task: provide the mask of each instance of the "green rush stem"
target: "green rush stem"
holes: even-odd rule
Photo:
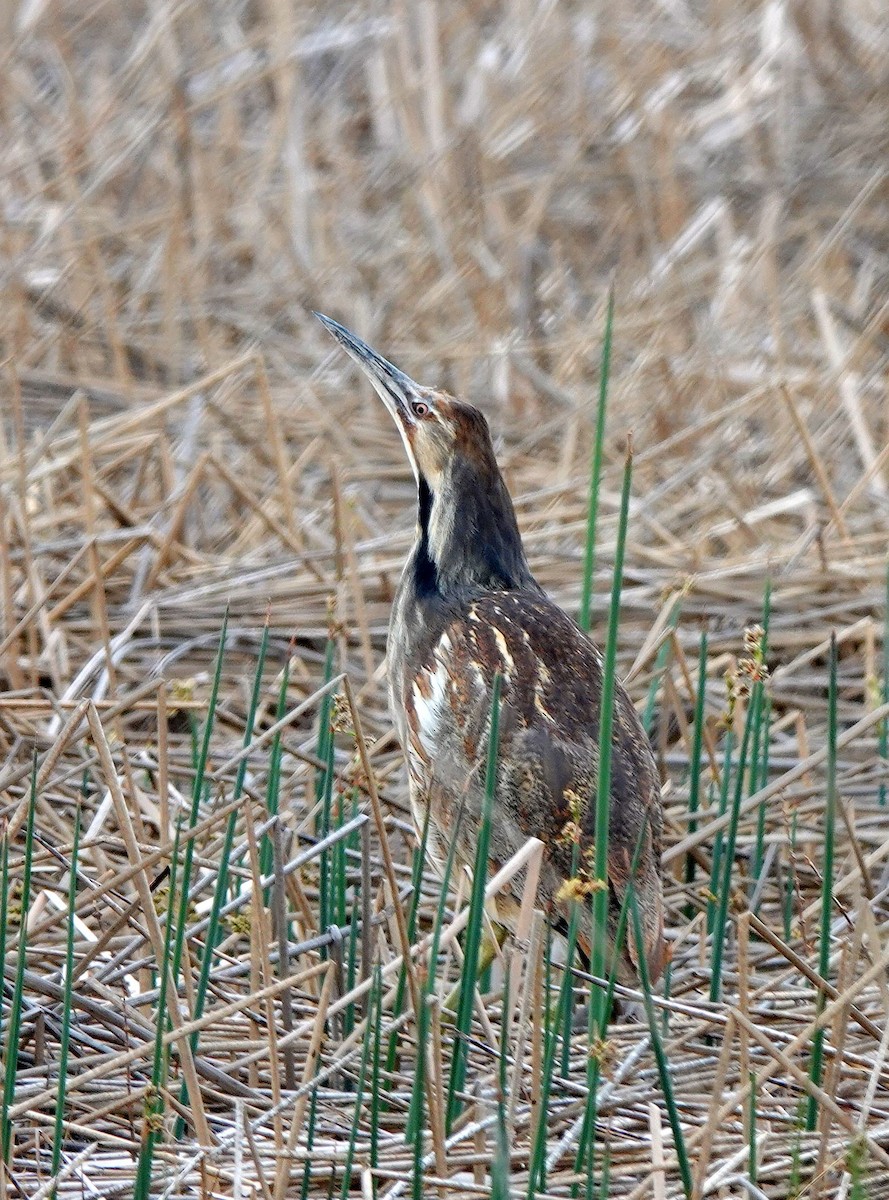
[[[4,822],[3,830],[0,836],[0,972],[5,973],[6,949],[8,926],[9,868],[9,846],[8,825]],[[0,1010],[0,1034],[2,1034],[2,1010]]]
[[[491,1166],[491,1200],[509,1200],[510,1192],[510,1156],[506,1117],[506,1106],[508,1089],[507,1080],[507,1063],[508,1021],[504,1019],[501,1023],[501,1035],[498,1060],[498,1084],[496,1097],[497,1115],[494,1156]],[[510,971],[508,965],[504,977],[502,1008],[504,1015],[509,1011],[510,981]]]
[[[599,738],[599,765],[596,794],[594,869],[593,924],[590,967],[592,976],[601,978],[605,975],[608,933],[608,852],[611,787],[612,736],[614,717],[614,694],[622,580],[628,520],[633,458],[632,447],[628,439],[621,497],[608,627],[603,669],[603,678]],[[605,1032],[603,996],[595,986],[591,993],[594,1037],[603,1037]]]
[[[464,812],[462,804],[458,811],[443,875],[429,955],[429,963],[423,995],[423,1003],[417,1025],[417,1049],[418,1065],[422,1061],[424,1067],[423,1049],[428,1041],[429,1017],[429,1005],[435,992],[436,969],[440,950],[440,943],[451,878],[456,857],[457,842]],[[412,1092],[405,1137],[408,1142],[415,1140],[422,1142],[422,1124],[424,1093],[422,1088]],[[428,835],[429,817],[428,810],[424,821],[423,840],[424,849]],[[414,930],[409,938],[413,942]],[[424,860],[421,854],[420,863]]]
[[[484,893],[487,880],[491,823],[497,783],[500,707],[502,676],[496,671],[492,682],[491,705],[484,799],[473,873],[472,888],[466,935],[458,1012],[455,1030],[455,1044],[449,1081],[446,1126],[446,1134],[449,1135],[460,1108],[459,1093],[463,1091],[467,1064],[467,1045],[472,1023],[472,1016],[478,971],[478,958],[484,919]]]
[[[282,752],[282,731],[279,730],[274,736],[270,752],[266,792],[266,808],[270,817],[278,813]],[[288,654],[282,673],[275,715],[276,723],[282,720],[286,713],[289,682],[290,659]],[[267,832],[263,835],[260,856],[260,877],[269,877],[273,872],[273,847],[272,840],[273,832]],[[263,905],[268,906],[271,887],[264,889]]]
[[[749,1100],[749,1143],[748,1176],[751,1183],[755,1185],[757,1181],[758,1168],[757,1145],[756,1104],[757,1080],[756,1073],[752,1070],[749,1074],[750,1091]]]
[[[331,862],[331,849],[323,850],[319,858],[319,929],[326,930],[334,921],[332,904],[335,863]],[[326,838],[331,831],[332,797],[335,773],[334,768],[335,742],[331,729],[325,744],[325,769],[323,775],[323,787],[320,838]],[[321,959],[326,959],[329,953],[326,947],[321,950]]]
[[[354,989],[357,977],[358,939],[361,909],[359,892],[357,888],[353,890],[348,956],[348,961],[346,965],[346,985],[349,992]],[[342,862],[343,880],[343,925],[346,920],[347,867],[347,851],[352,851],[360,855],[361,831],[357,830],[344,841],[344,849]],[[344,1036],[350,1035],[355,1026],[355,1002],[348,1005],[343,1015]],[[351,813],[350,820],[355,819],[360,815],[360,804],[354,788],[351,793]]]
[[[837,804],[837,695],[838,651],[835,631],[831,635],[829,665],[827,768],[827,792],[826,797],[819,956],[819,974],[823,980],[829,978],[831,923],[833,899],[832,894],[836,812]],[[820,1026],[814,1034],[810,1070],[811,1082],[817,1086],[821,1085],[825,1030]],[[806,1108],[806,1129],[812,1131],[817,1127],[818,1105],[815,1096],[809,1096]],[[819,1016],[825,1007],[825,993],[819,989],[815,1011]]]
[[[12,1125],[8,1118],[9,1109],[13,1102],[17,1072],[18,1052],[27,946],[27,919],[29,910],[36,802],[37,756],[35,748],[33,759],[25,841],[17,965],[5,1045],[5,1065],[2,1122],[2,1154],[4,1163],[8,1163],[11,1149]],[[0,973],[5,969],[5,962],[0,962]]]
[[[763,711],[768,714],[770,705],[764,686],[755,729],[749,781],[749,795],[754,795],[759,786],[764,786],[767,776],[768,742],[770,735],[769,721],[765,721],[765,740],[764,753],[766,760],[766,774],[763,775],[760,754],[763,729]],[[756,841],[751,872],[752,886],[755,886],[761,872],[764,859],[765,815],[765,805],[759,805],[757,813]],[[766,662],[768,651],[768,641],[771,612],[772,585],[770,576],[766,581],[763,600],[762,637],[760,642],[759,659],[762,664]]]
[[[164,1105],[162,1088],[166,1077],[167,1053],[164,1048],[164,1036],[169,1023],[167,1012],[168,983],[171,973],[171,949],[173,942],[174,917],[181,825],[181,819],[177,821],[172,851],[169,880],[169,888],[162,962],[157,964],[160,977],[159,984],[151,1089],[146,1098],[143,1122],[143,1130],[134,1188],[133,1200],[149,1200],[150,1193],[154,1148],[159,1137]]]
[[[697,831],[696,815],[699,809],[702,766],[703,732],[706,708],[706,680],[708,645],[707,634],[705,630],[701,635],[698,663],[698,676],[695,706],[688,807],[689,817],[688,831],[690,835]],[[696,863],[693,855],[688,853],[685,864],[685,882],[687,887],[691,887],[695,879]],[[693,917],[693,906],[689,904],[686,908],[686,915],[689,920]]]
[[[306,1153],[301,1190],[301,1200],[308,1200],[311,1181],[311,1165],[317,1118],[317,1107],[318,1087],[312,1087],[306,1138]],[[318,1069],[316,1065],[316,1074]]]
[[[429,821],[428,810],[425,819],[420,848],[413,851],[411,898],[407,922],[408,942],[413,945],[416,935],[416,926],[421,889],[422,869],[425,858]],[[399,975],[392,1011],[393,1019],[402,1014],[407,982],[407,969],[403,963]],[[398,1035],[396,1030],[390,1033],[385,1067],[387,1075],[391,1076],[395,1069],[398,1058]],[[383,1111],[389,1111],[389,1105],[384,1102]]]
[[[660,1035],[652,998],[651,988],[640,919],[632,881],[628,887],[636,945],[640,982],[652,1046],[674,1140],[674,1145],[685,1194],[690,1199],[693,1189],[692,1173],[685,1144],[683,1131],[675,1101],[669,1069],[663,1044]]]
[[[709,895],[707,907],[707,932],[712,935],[715,921],[715,905],[717,900],[721,866],[724,835],[720,828],[714,839]],[[734,727],[730,723],[726,731],[720,790],[719,817],[725,816],[728,806],[728,793],[731,776],[732,755],[734,747]]]
[[[541,1077],[541,1091],[538,1123],[534,1140],[533,1154],[529,1174],[527,1198],[531,1200],[539,1190],[545,1189],[546,1154],[548,1129],[547,1114],[555,1067],[556,1048],[559,1038],[555,1029],[550,1028],[550,1023],[547,1019],[543,1067]],[[561,1017],[563,1004],[571,990],[570,985],[566,988],[564,978],[557,1009],[557,1020]]]
[[[72,853],[68,885],[68,923],[66,939],[64,994],[59,1054],[58,1080],[51,1169],[51,1176],[55,1177],[59,1171],[62,1147],[72,1008],[72,983],[74,959],[74,942],[77,887],[77,877],[81,824],[81,812],[78,804],[75,816]]]
[[[562,1053],[560,1067],[561,1078],[567,1079],[569,1075],[572,1023],[573,1019],[573,996],[574,988],[572,971],[575,957],[582,906],[576,901],[571,901],[566,946],[566,957],[559,1003],[562,1011]],[[576,877],[580,868],[580,847],[575,843],[572,849],[571,877]]]
[[[788,876],[784,901],[784,940],[790,943],[792,936],[793,902],[796,890],[796,870],[795,866],[797,823],[797,813],[795,808],[791,815],[788,860]]]
[[[736,772],[733,800],[723,857],[722,874],[717,912],[712,932],[713,944],[710,985],[710,999],[713,1004],[721,999],[723,955],[727,930],[729,902],[745,770],[753,727],[757,722],[762,700],[763,690],[762,682],[758,680],[754,682],[746,715],[739,759]]]
[[[600,1078],[600,1054],[591,1052],[588,1059],[587,1072],[587,1099],[583,1124],[580,1132],[575,1163],[575,1174],[580,1175],[589,1154],[587,1172],[587,1199],[591,1198],[595,1147],[594,1138],[598,1109],[598,1085]],[[624,892],[616,927],[612,956],[604,1002],[604,1024],[606,1028],[612,1012],[619,965],[625,942],[630,911],[629,906],[631,887]],[[648,823],[647,818],[639,832],[630,866],[629,876],[631,880],[635,878],[641,859]],[[591,1048],[597,1049],[594,1040],[592,1006],[588,1018],[588,1042]],[[577,1183],[572,1187],[572,1196],[577,1196]]]
[[[611,356],[614,309],[614,290],[613,285],[609,291],[602,351],[596,425],[591,463],[589,492],[579,625],[586,632],[590,631],[592,619],[592,592],[595,564],[599,493],[602,468]]]
[[[360,1122],[372,1039],[370,1024],[365,1032],[353,1118],[344,1169],[344,1173],[341,1200],[348,1200],[350,1189],[356,1139]],[[376,1013],[377,1024],[381,1020],[380,1001],[382,984],[380,967],[376,966],[369,1004],[370,1012]]]
[[[755,779],[756,763],[754,762],[751,772],[751,794],[767,785],[768,781],[770,750],[772,704],[770,695],[764,695],[762,719],[764,734],[758,779]],[[765,836],[766,805],[760,804],[757,812],[755,858],[752,874],[752,887],[756,886],[763,868],[765,856],[764,848]]]
[[[669,1001],[671,995],[672,973],[672,960],[668,960],[664,973],[663,992],[663,997],[665,1001]],[[665,1039],[669,1036],[669,1025],[670,1011],[669,1007],[665,1006],[662,1011],[662,1034]]]
[[[331,907],[335,914],[335,923],[340,926],[345,926],[347,919],[347,903],[346,898],[347,884],[346,861],[346,839],[341,839],[333,848],[333,877],[332,902]],[[341,828],[344,821],[344,796],[342,792],[338,792],[336,802],[336,820],[335,829]]]
[[[228,616],[227,610],[223,622],[204,730],[195,775],[189,819],[189,830],[193,830],[197,823],[203,794],[212,733],[218,699],[227,632]],[[173,950],[172,966],[174,986],[178,986],[184,947],[185,933],[188,923],[189,895],[195,840],[192,836],[187,842],[182,863],[182,883],[176,925],[176,935]],[[204,957],[212,957],[212,947],[208,941],[205,945]],[[187,1105],[187,1086],[183,1078],[181,1092]]]
[[[601,1170],[602,1174],[599,1196],[599,1200],[607,1200],[610,1195],[610,1144],[606,1142],[602,1155],[602,1166]],[[590,1176],[588,1190],[588,1200],[593,1200],[592,1193],[592,1176]]]
[[[316,780],[316,803],[321,805],[319,838],[323,839],[330,831],[330,810],[334,773],[334,737],[331,722],[333,697],[328,691],[323,698],[319,712],[318,735],[316,751],[316,757],[326,765]],[[318,866],[319,878],[319,928],[325,930],[331,923],[329,908],[329,886],[330,860],[329,849],[321,853]],[[323,683],[328,683],[333,676],[335,649],[335,640],[329,636],[326,644]],[[325,947],[321,952],[322,960],[327,958],[328,952]]]
[[[886,571],[884,605],[883,651],[882,705],[889,704],[889,558],[887,558]],[[884,775],[889,768],[889,718],[884,718],[880,723],[878,731],[878,751],[883,764]],[[879,788],[879,805],[885,806],[889,789],[884,779]]]
[[[412,861],[411,896],[407,920],[408,943],[412,945],[416,937],[416,930],[421,892],[423,866],[425,862],[429,828],[429,812],[428,807],[424,819],[420,847],[414,849]],[[403,963],[400,969],[392,1010],[393,1020],[402,1014],[407,984],[407,966]],[[398,1032],[394,1031],[390,1033],[385,1069],[389,1077],[394,1072],[398,1058]],[[389,1105],[384,1102],[383,1111],[389,1111]]]
[[[358,930],[360,918],[360,912],[358,904],[353,904],[349,923],[348,956],[344,966],[346,978],[346,992],[351,992],[355,986],[356,976],[358,937]],[[343,1012],[343,1033],[344,1037],[351,1035],[355,1024],[355,1005],[352,1001]],[[345,862],[342,870],[345,877]]]
[[[380,1115],[383,1107],[380,1095],[380,1082],[381,1032],[383,1023],[381,967],[376,963],[374,970],[380,979],[376,1017],[373,1023],[373,1063],[371,1081],[372,1102],[370,1124],[370,1167],[372,1174],[379,1165],[379,1139]],[[373,1195],[376,1196],[377,1184],[376,1178],[372,1175],[372,1183]]]
[[[194,1018],[199,1020],[203,1014],[215,950],[219,942],[220,916],[228,888],[229,866],[236,831],[237,813],[235,809],[228,817],[213,898],[195,995]],[[269,627],[266,621],[261,639],[242,745],[245,749],[251,743],[261,692],[262,679],[269,637]],[[241,796],[248,765],[248,757],[244,756],[238,765],[232,799],[236,800]],[[185,1119],[180,1114],[175,1122],[174,1139],[180,1140],[185,1130]],[[198,1030],[191,1035],[190,1042],[193,1055],[197,1055],[200,1035]],[[187,1087],[183,1079],[180,1091],[180,1104],[187,1105]]]

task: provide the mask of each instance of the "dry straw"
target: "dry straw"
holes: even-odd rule
[[[386,5],[199,2],[162,6],[37,1],[2,8],[0,169],[0,601],[3,1027],[5,1196],[132,1196],[199,1196],[681,1197],[889,1197],[887,682],[889,231],[887,31],[880,5],[777,3]],[[637,1020],[622,1018],[599,1043],[596,1104],[588,1105],[588,1021],[567,1019],[557,942],[527,904],[520,939],[464,1012],[460,1071],[441,1004],[462,971],[459,939],[473,885],[455,873],[447,896],[421,863],[385,696],[383,661],[387,612],[413,527],[413,483],[388,418],[310,316],[315,306],[340,317],[416,377],[471,396],[490,416],[537,578],[577,614],[590,561],[593,629],[604,640],[627,431],[635,449],[616,662],[650,727],[663,773],[670,971]],[[589,496],[605,315],[614,282],[611,377],[595,504]],[[539,870],[534,843],[489,888]],[[226,609],[229,615],[215,706],[210,699]],[[766,661],[757,625],[771,580]]]

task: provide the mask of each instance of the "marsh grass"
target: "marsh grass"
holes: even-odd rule
[[[60,1168],[64,1125],[67,1075],[73,1007],[72,999],[78,859],[81,829],[81,815],[79,807],[75,813],[71,860],[68,882],[68,924],[65,955],[64,988],[62,1003],[62,1021],[59,1045],[58,1089],[52,1147],[51,1177],[56,1177]]]
[[[886,243],[884,24],[866,4],[659,6],[642,15],[627,5],[473,6],[219,5],[187,0],[174,6],[27,5],[3,26],[0,377],[0,960],[2,964],[2,1195],[300,1196],[676,1198],[696,1193],[886,1200],[884,998],[889,758]],[[417,378],[478,401],[490,418],[536,578],[604,647],[649,730],[663,780],[665,893],[672,958],[664,985],[624,989],[601,954],[589,973],[534,911],[451,1029],[440,1012],[480,927],[466,875],[438,878],[414,829],[383,677],[386,621],[414,525],[415,485],[388,417],[316,328],[312,307],[335,313]],[[725,677],[744,682],[745,636],[767,624],[767,674],[730,703]],[[606,1022],[611,998],[643,1006],[644,1020]],[[624,499],[623,438],[633,431],[632,497]],[[582,907],[569,920],[569,939],[589,932]]]

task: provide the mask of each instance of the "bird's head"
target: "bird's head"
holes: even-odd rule
[[[420,535],[417,562],[428,566],[427,576],[440,590],[474,584],[506,588],[533,583],[521,543],[512,503],[496,462],[487,421],[478,409],[441,391],[418,384],[336,321],[317,313],[318,318],[364,372],[396,422],[417,481]]]
[[[317,312],[317,317],[365,373],[395,421],[404,442],[408,457],[418,482],[423,479],[433,492],[438,490],[455,456],[474,460],[481,469],[490,469],[494,456],[487,422],[479,410],[443,392],[417,383],[340,324]]]

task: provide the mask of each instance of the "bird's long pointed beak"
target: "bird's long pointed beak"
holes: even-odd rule
[[[365,373],[393,416],[406,426],[414,423],[410,403],[420,390],[419,386],[409,377],[375,351],[353,333],[337,322],[318,312],[314,314]]]

